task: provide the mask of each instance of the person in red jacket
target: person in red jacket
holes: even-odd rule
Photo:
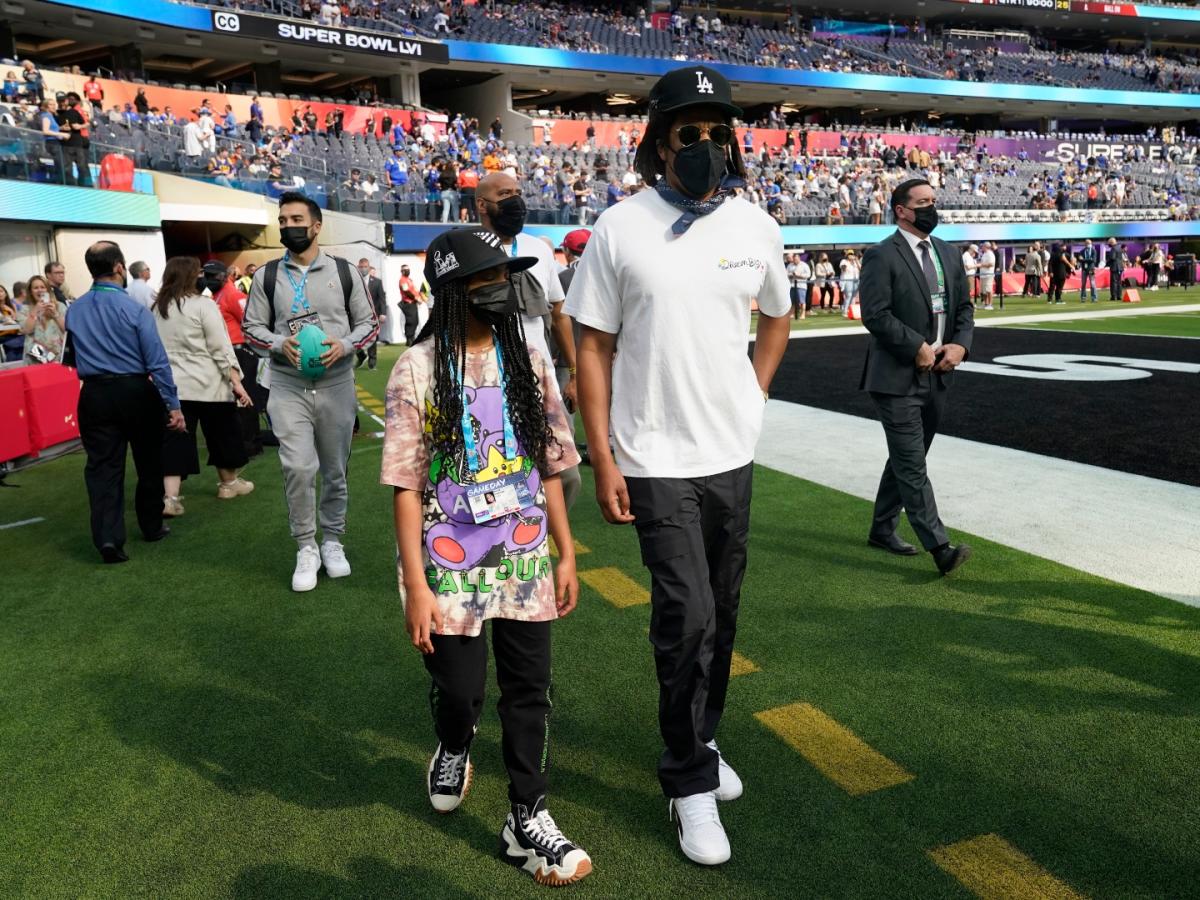
[[[260,414],[266,405],[257,382],[258,356],[246,346],[242,326],[248,296],[240,290],[236,283],[236,268],[228,268],[217,259],[204,264],[202,277],[221,313],[242,372],[242,383],[253,402],[253,407],[239,408],[244,445],[249,456],[261,454],[263,445],[259,421]]]

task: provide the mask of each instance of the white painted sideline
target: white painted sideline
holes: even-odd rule
[[[940,512],[946,525],[1118,582],[1200,607],[1200,488],[1188,486],[968,440],[939,435],[930,451],[929,466]],[[881,425],[874,420],[773,400],[768,402],[756,459],[762,465],[872,501],[887,454]],[[853,459],[853,465],[829,465],[829,448],[840,448],[839,459]],[[871,521],[865,510],[861,535],[864,541]]]
[[[36,524],[45,521],[44,517],[35,517],[10,523],[0,524],[0,530],[10,529],[32,524]]]
[[[976,327],[1000,327],[1041,322],[1069,321],[1085,319],[1195,312],[1200,310],[1200,304],[1185,304],[1174,306],[1140,308],[1134,305],[1122,304],[1120,308],[1089,310],[1070,312],[1027,314],[997,318],[976,319]],[[806,330],[802,327],[791,332],[790,339],[800,339],[867,334],[866,329],[860,324],[841,327]],[[749,340],[754,341],[755,337],[752,333]]]

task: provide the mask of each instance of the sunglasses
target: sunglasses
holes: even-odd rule
[[[701,140],[702,135],[707,134],[710,140],[719,147],[726,147],[731,143],[734,135],[731,127],[724,124],[718,124],[708,127],[692,124],[688,124],[673,130],[678,134],[680,142],[683,147],[691,146]]]

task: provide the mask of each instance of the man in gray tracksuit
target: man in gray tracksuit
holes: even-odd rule
[[[242,328],[248,343],[271,358],[270,395],[267,409],[279,446],[291,532],[299,545],[292,585],[294,591],[313,590],[322,564],[331,578],[351,574],[341,541],[345,533],[348,495],[346,473],[357,403],[354,378],[354,353],[374,342],[379,329],[362,280],[346,261],[322,254],[317,239],[323,222],[320,207],[301,193],[289,192],[280,196],[279,217],[281,241],[288,250],[284,257],[257,269],[251,286]],[[325,334],[324,373],[314,379],[301,373],[298,333],[307,323],[319,327]],[[319,520],[324,539],[318,550],[315,477],[319,471],[323,482]]]

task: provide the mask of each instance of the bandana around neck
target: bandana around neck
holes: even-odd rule
[[[672,224],[672,233],[676,236],[684,234],[699,217],[709,215],[717,209],[728,199],[734,196],[734,188],[744,186],[744,181],[740,178],[728,175],[722,182],[717,192],[705,201],[687,197],[669,186],[664,177],[655,184],[655,189],[661,198],[684,213]]]

